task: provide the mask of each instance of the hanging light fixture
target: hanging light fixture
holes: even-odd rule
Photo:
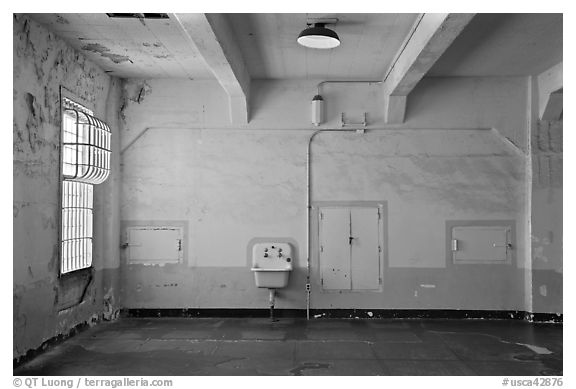
[[[326,23],[314,23],[313,27],[309,27],[303,30],[298,36],[297,41],[300,45],[311,48],[318,49],[329,49],[337,47],[340,45],[340,40],[336,32],[325,27]]]

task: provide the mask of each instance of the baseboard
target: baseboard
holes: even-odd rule
[[[351,318],[368,319],[372,318],[379,319],[475,319],[524,320],[532,322],[563,323],[563,314],[531,313],[520,311],[476,310],[447,310],[443,309],[425,310],[403,309],[310,309],[310,318]],[[269,309],[215,308],[154,309],[146,308],[124,309],[120,312],[123,317],[201,317],[208,318],[212,317],[233,318],[257,318],[268,317],[270,313]],[[306,309],[274,309],[274,316],[288,318],[306,318]]]
[[[527,317],[528,316],[526,320],[533,322],[544,323],[563,323],[563,314],[551,313],[526,313]]]
[[[121,317],[140,317],[144,318],[159,317],[189,317],[212,318],[262,318],[269,317],[270,313],[270,309],[250,308],[241,309],[233,308],[206,308],[198,309],[192,308],[176,309],[158,309],[141,308],[137,309],[121,309]],[[280,318],[306,318],[306,310],[302,309],[274,309],[274,316]]]

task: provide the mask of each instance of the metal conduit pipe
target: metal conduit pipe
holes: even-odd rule
[[[352,84],[356,83],[356,84],[360,83],[373,84],[378,84],[382,83],[382,80],[377,81],[369,80],[328,80],[320,82],[317,85],[317,95],[320,95],[321,86],[328,83],[345,83]]]
[[[311,228],[311,148],[312,142],[317,134],[324,132],[356,132],[356,129],[321,129],[313,132],[308,141],[306,164],[307,186],[307,212],[306,235],[307,278],[306,281],[306,316],[308,321],[310,318],[310,298],[311,288],[310,284],[311,266],[310,254],[311,250],[311,237],[310,232]]]

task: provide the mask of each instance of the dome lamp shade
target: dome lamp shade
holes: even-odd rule
[[[336,32],[325,27],[325,23],[315,23],[313,27],[309,27],[303,30],[299,35],[297,41],[301,45],[309,48],[320,49],[331,49],[340,46],[340,40]]]

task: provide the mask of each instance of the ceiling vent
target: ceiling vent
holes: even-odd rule
[[[169,18],[167,13],[105,13],[111,18],[124,18],[145,19],[167,19]]]

